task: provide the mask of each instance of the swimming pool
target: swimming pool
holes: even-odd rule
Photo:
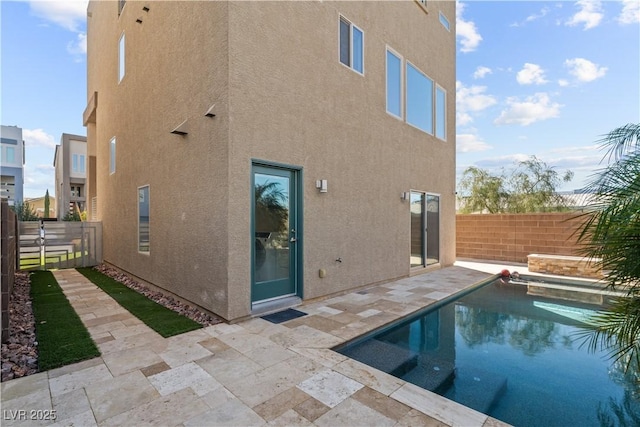
[[[602,353],[590,353],[577,337],[589,315],[606,304],[608,297],[595,288],[578,288],[566,283],[505,282],[497,280],[443,302],[426,311],[335,349],[343,354],[503,421],[518,426],[589,426],[616,425],[620,415],[635,423],[640,421],[640,387],[633,372],[625,374],[622,364],[614,364]]]

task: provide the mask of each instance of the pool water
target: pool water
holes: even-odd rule
[[[503,421],[518,426],[586,426],[619,425],[640,425],[640,389],[637,372],[625,372],[622,363],[612,363],[605,353],[591,353],[580,336],[589,315],[602,308],[607,299],[601,293],[577,291],[550,284],[505,283],[498,280],[451,301],[336,350],[343,354]]]

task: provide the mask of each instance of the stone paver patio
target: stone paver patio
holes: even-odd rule
[[[309,315],[279,324],[256,318],[235,324],[220,324],[165,339],[150,329],[75,270],[55,271],[56,278],[93,337],[102,354],[98,358],[2,383],[2,425],[109,426],[113,425],[200,426],[502,426],[501,422],[332,351],[332,347],[406,315],[486,278],[490,274],[475,269],[454,266],[320,301],[307,303],[295,308]]]

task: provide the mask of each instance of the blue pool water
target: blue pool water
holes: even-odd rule
[[[625,425],[620,422],[622,416],[628,425],[640,425],[640,387],[637,373],[624,373],[623,365],[613,363],[602,353],[591,353],[578,337],[588,316],[602,307],[603,297],[599,294],[570,291],[553,287],[505,283],[498,280],[433,309],[336,350],[343,354],[506,422],[518,426],[584,426]]]

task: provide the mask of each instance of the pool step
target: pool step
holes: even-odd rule
[[[487,413],[492,405],[499,400],[507,389],[507,378],[501,375],[475,368],[464,368],[462,369],[456,369],[455,378],[452,384],[442,395],[481,412]]]
[[[399,376],[413,368],[416,364],[417,354],[407,349],[402,348],[389,343],[374,339],[370,339],[347,350],[343,354],[375,368],[393,375]]]
[[[444,384],[453,381],[455,371],[455,367],[453,363],[444,359],[429,357],[430,358],[420,360],[413,369],[408,372],[401,378],[407,381],[431,391],[435,391]]]

